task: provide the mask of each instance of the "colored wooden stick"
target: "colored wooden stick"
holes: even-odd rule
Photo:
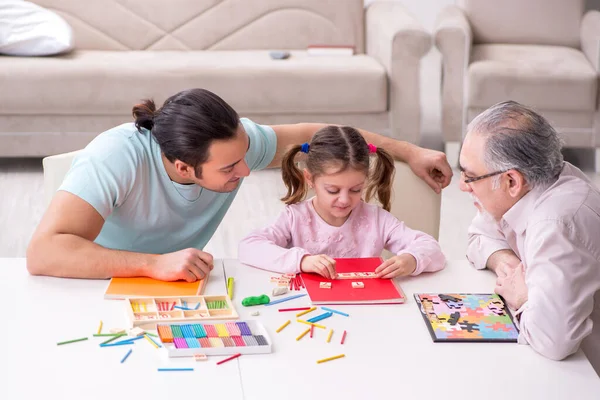
[[[317,309],[315,308],[317,307],[310,307],[308,310],[301,312],[297,314],[296,313],[296,317],[299,317],[311,312]]]
[[[153,333],[147,332],[146,332],[143,334],[154,337],[158,337],[159,336]]]
[[[310,328],[307,328],[306,330],[299,335],[296,339],[296,341],[298,341],[304,337],[310,330]]]
[[[218,362],[217,361],[216,365],[219,365],[226,362],[236,358],[242,355],[240,354],[242,353],[238,353],[234,355]]]
[[[118,335],[113,337],[101,343],[102,344],[107,344],[123,336],[126,336],[126,334],[120,334]]]
[[[313,326],[318,327],[316,328],[326,329],[326,327],[322,325],[314,323],[311,323],[307,321],[303,320],[297,319],[297,322]]]
[[[327,312],[322,314],[321,314],[312,318],[307,320],[308,322],[313,323],[317,322],[324,319],[331,317],[334,314],[331,312]]]
[[[287,321],[276,330],[277,334],[278,333],[282,330],[288,325],[289,325],[291,321],[289,320]]]
[[[326,307],[320,307],[324,310],[338,314],[344,316],[349,317],[349,314],[336,310]]]
[[[310,330],[310,338],[313,338],[314,329],[314,325],[311,325]]]
[[[124,363],[125,361],[129,356],[132,352],[132,349],[130,349],[123,358],[122,357],[121,363]]]
[[[264,305],[266,306],[270,306],[281,303],[287,301],[306,296],[306,294],[300,294],[292,296],[291,296],[277,300],[271,302],[267,304]]]
[[[86,337],[84,338],[75,339],[61,342],[56,343],[58,344],[56,345],[61,345],[73,343],[88,340],[88,338]]]
[[[162,346],[152,339],[152,338],[145,334],[146,335],[142,335],[156,348],[162,347]]]
[[[158,368],[158,372],[167,372],[184,371],[194,371],[194,368]]]
[[[345,354],[341,354],[339,355],[323,359],[317,361],[317,363],[322,363],[337,359],[345,357]]]
[[[227,287],[228,295],[231,301],[233,298],[234,280],[234,278],[233,277],[229,277],[227,281]]]
[[[344,344],[347,332],[344,330],[341,341],[342,346]]]
[[[93,337],[111,337],[121,335],[118,333],[102,333],[98,334],[93,334]]]
[[[280,309],[277,311],[281,312],[296,311],[310,310],[312,308],[308,307],[300,307],[298,308],[288,308]],[[299,316],[298,314],[297,316]]]
[[[97,334],[101,334],[102,332],[103,322],[101,319],[98,329]]]
[[[328,335],[327,339],[327,343],[329,343],[333,334],[333,329],[331,329]]]

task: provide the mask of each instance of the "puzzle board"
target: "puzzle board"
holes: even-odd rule
[[[202,323],[198,324],[159,324],[157,328],[159,336],[169,357],[189,357],[197,354],[214,355],[252,354],[271,353],[272,347],[270,338],[264,327],[258,321],[251,320],[247,321],[226,321],[213,324]]]
[[[178,322],[189,323],[193,321],[235,319],[239,317],[230,299],[225,295],[208,296],[170,297],[139,297],[126,299],[128,318],[129,316],[130,326],[134,327],[138,326],[147,329],[153,329],[159,323],[165,323]]]
[[[502,298],[496,294],[453,294],[423,293],[414,295],[415,299],[434,342],[517,342],[518,330],[514,323],[511,315]]]

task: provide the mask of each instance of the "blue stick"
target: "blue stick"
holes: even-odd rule
[[[194,309],[194,310],[198,310],[201,304],[202,303],[198,302],[195,308]]]
[[[193,309],[186,307],[178,306],[174,306],[174,308],[182,310],[193,310]]]
[[[108,347],[124,345],[132,345],[135,343],[132,341],[122,341],[120,342],[114,343],[100,344],[100,347]]]
[[[336,310],[326,307],[320,307],[324,310],[328,311],[341,315],[348,317],[349,317],[349,314]]]
[[[305,294],[299,294],[297,295],[291,296],[277,300],[270,302],[267,304],[265,304],[265,306],[269,306],[277,304],[290,300],[305,296],[307,295]]]
[[[158,368],[159,373],[160,372],[173,371],[194,371],[194,368]]]
[[[124,363],[125,361],[129,356],[132,352],[132,349],[130,349],[126,354],[121,361],[121,363]]]
[[[312,318],[307,320],[307,322],[314,323],[321,320],[331,317],[334,314],[331,312],[328,312],[321,314]]]

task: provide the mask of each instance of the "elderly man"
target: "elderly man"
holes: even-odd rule
[[[495,291],[505,299],[509,307],[514,310],[520,328],[519,343],[529,343],[537,352],[551,359],[560,360],[577,351],[580,344],[596,370],[600,374],[600,193],[579,169],[564,161],[561,152],[561,141],[556,132],[546,119],[525,106],[509,101],[492,106],[471,122],[460,153],[461,190],[470,193],[479,212],[469,228],[468,260],[478,269],[489,268],[498,275]]]

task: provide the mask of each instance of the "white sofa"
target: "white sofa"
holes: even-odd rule
[[[32,0],[64,17],[74,31],[75,50],[69,54],[52,57],[0,57],[0,157],[43,156],[77,150],[83,147],[101,131],[131,120],[131,106],[145,98],[153,98],[160,104],[169,96],[183,89],[202,87],[217,93],[243,116],[268,124],[303,122],[327,122],[353,125],[412,142],[418,142],[420,131],[419,66],[421,57],[431,48],[431,35],[397,2],[374,2],[365,10],[363,0],[97,0]],[[306,47],[314,44],[355,46],[356,56],[307,56]],[[291,50],[292,56],[286,60],[272,60],[268,50]]]

